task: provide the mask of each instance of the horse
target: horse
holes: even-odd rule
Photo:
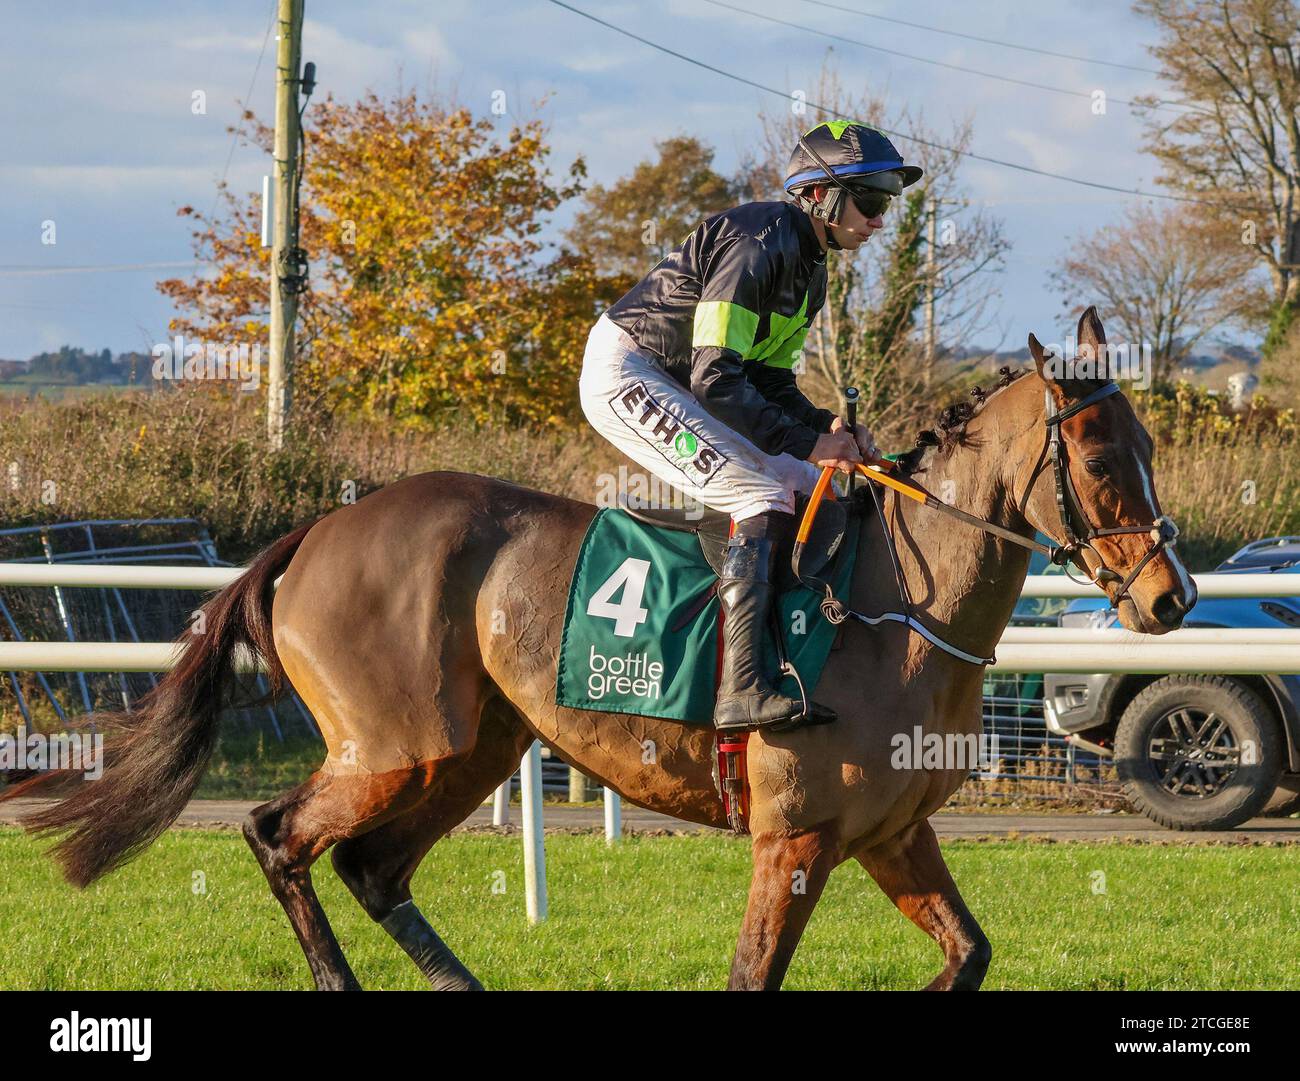
[[[479,476],[438,471],[406,478],[295,530],[260,553],[240,578],[205,604],[203,634],[188,635],[177,665],[132,714],[99,715],[122,733],[107,751],[103,776],[28,817],[28,829],[62,835],[54,850],[69,882],[82,887],[139,853],[173,822],[203,776],[242,656],[259,655],[275,688],[289,682],[318,721],[328,755],[307,781],[249,813],[243,832],[299,940],[318,989],[360,989],[312,887],[311,866],[325,851],[355,899],[400,944],[437,989],[482,989],[413,903],[410,880],[425,854],[511,775],[533,739],[634,804],[707,826],[727,827],[712,773],[713,733],[661,719],[569,709],[555,705],[557,659],[571,573],[594,506]],[[888,607],[900,588],[893,565],[881,555],[885,522],[918,620],[941,638],[979,657],[992,654],[1017,600],[1029,564],[1026,550],[1008,541],[1043,532],[1109,595],[1124,626],[1155,635],[1175,629],[1195,601],[1195,588],[1172,547],[1156,541],[1161,514],[1151,470],[1152,442],[1123,394],[1087,378],[1069,378],[1030,334],[1034,366],[957,411],[906,460],[907,471],[1005,535],[955,523],[894,492],[884,492],[876,521],[862,527],[848,604],[861,613]],[[728,982],[732,989],[778,989],[831,870],[852,858],[861,864],[902,913],[939,944],[945,964],[928,989],[977,989],[990,965],[991,947],[946,867],[929,819],[962,784],[972,764],[945,760],[939,768],[897,768],[895,734],[975,738],[981,729],[983,669],[897,622],[870,628],[850,620],[824,670],[817,695],[839,715],[831,725],[752,733],[747,747],[753,875]],[[1104,351],[1103,325],[1091,307],[1078,323],[1081,350]],[[1059,458],[1050,453],[1055,413]],[[36,789],[38,776],[7,795]]]

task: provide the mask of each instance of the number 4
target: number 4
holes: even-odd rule
[[[647,559],[627,558],[620,566],[599,588],[591,598],[586,610],[589,616],[614,620],[614,634],[619,637],[632,637],[638,625],[646,621],[649,611],[641,606],[648,573],[651,565]],[[622,598],[618,603],[612,603],[612,597],[621,587],[623,591]]]

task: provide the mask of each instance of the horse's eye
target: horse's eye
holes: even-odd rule
[[[1085,467],[1087,471],[1091,476],[1100,478],[1107,474],[1107,468],[1104,459],[1098,458],[1090,458],[1085,461]]]

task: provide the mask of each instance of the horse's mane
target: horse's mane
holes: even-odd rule
[[[970,420],[979,413],[989,397],[1028,373],[1029,369],[1014,370],[1005,366],[999,369],[999,378],[991,393],[976,385],[969,393],[970,400],[961,400],[944,408],[934,428],[923,430],[917,434],[915,446],[898,459],[897,464],[902,472],[911,474],[917,471],[926,452],[931,446],[944,451],[960,443]]]

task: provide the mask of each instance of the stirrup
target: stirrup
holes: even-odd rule
[[[813,727],[833,723],[838,719],[838,714],[832,709],[813,702],[808,711],[791,720],[772,724],[765,727],[774,732],[784,733],[807,727]]]
[[[719,723],[715,708],[714,729],[718,732],[747,732],[756,731],[789,732],[799,728],[826,724],[834,722],[838,716],[836,712],[815,702],[809,702],[807,708],[790,717],[780,717],[758,721],[748,718],[729,723]]]

